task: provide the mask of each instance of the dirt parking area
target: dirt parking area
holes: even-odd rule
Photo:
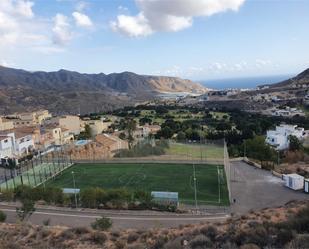
[[[309,195],[301,191],[294,191],[283,186],[283,181],[279,178],[274,176],[268,171],[259,169],[242,162],[231,162],[231,187],[232,199],[236,199],[236,202],[231,204],[231,210],[233,213],[242,214],[247,212],[250,210],[257,210],[269,207],[277,207],[293,200],[309,200]]]

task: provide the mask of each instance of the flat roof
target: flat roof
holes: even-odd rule
[[[163,198],[178,199],[178,192],[168,192],[156,191],[152,191],[151,194],[154,198]]]
[[[293,174],[285,174],[286,176],[294,178],[300,178],[304,179],[304,177],[295,173],[291,173]]]

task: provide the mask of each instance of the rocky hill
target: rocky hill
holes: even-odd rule
[[[286,88],[303,87],[301,88],[308,87],[309,89],[309,68],[307,69],[296,76],[287,80],[275,84],[267,85],[271,88]]]
[[[75,113],[79,112],[83,113],[92,112],[133,104],[137,101],[147,100],[154,97],[161,92],[177,92],[204,93],[207,89],[197,83],[191,81],[173,77],[139,75],[134,73],[129,72],[106,74],[102,73],[96,74],[84,74],[76,72],[64,70],[60,70],[56,72],[32,72],[0,66],[0,112],[3,113],[41,108],[46,108],[57,113],[61,112],[66,113]]]

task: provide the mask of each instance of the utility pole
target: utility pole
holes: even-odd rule
[[[75,178],[74,171],[72,171],[73,182],[74,190],[75,205],[75,208],[77,208],[77,202],[76,189]]]
[[[195,164],[193,164],[193,170],[194,184],[194,189],[195,201],[195,205],[196,209],[198,209],[197,200],[197,182],[195,170]]]
[[[246,156],[246,140],[244,140],[244,159]]]
[[[280,151],[278,149],[277,153],[278,157],[277,155],[277,163],[279,167],[280,164]]]

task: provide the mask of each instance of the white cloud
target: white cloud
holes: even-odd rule
[[[22,47],[33,47],[39,44],[49,41],[46,34],[46,27],[45,23],[38,18],[36,19],[32,9],[34,2],[26,0],[0,0],[0,48],[4,53],[9,49],[7,48],[13,47],[14,49]]]
[[[62,14],[60,14],[58,13],[54,18],[54,26],[52,30],[53,32],[53,42],[58,45],[64,45],[66,44],[72,39],[73,35],[71,31],[71,26],[69,23],[68,17]]]
[[[31,18],[35,15],[34,14],[32,10],[32,8],[34,4],[34,3],[29,1],[19,0],[16,5],[15,8],[16,13],[17,13],[22,16],[26,18]]]
[[[93,24],[90,18],[86,15],[76,11],[77,12],[73,12],[72,15],[74,17],[76,25],[80,27],[84,27],[88,28],[93,26]]]
[[[256,67],[260,68],[263,67],[271,65],[273,63],[269,60],[261,59],[256,59],[255,62]]]
[[[150,35],[153,32],[151,28],[148,23],[148,21],[142,13],[141,13],[136,16],[119,15],[116,22],[112,22],[111,25],[112,29],[121,33],[128,36],[134,37]]]
[[[81,12],[87,8],[88,4],[88,3],[84,1],[81,1],[77,3],[75,7],[75,9],[79,12]]]
[[[124,15],[118,15],[116,21],[110,22],[113,30],[129,36],[146,36],[158,31],[175,32],[192,26],[194,17],[203,16],[210,16],[222,12],[229,11],[227,10],[237,11],[246,0],[171,0],[135,0],[136,3],[140,11],[136,16]]]
[[[120,5],[118,7],[118,11],[124,12],[128,11],[128,8],[124,6]]]

